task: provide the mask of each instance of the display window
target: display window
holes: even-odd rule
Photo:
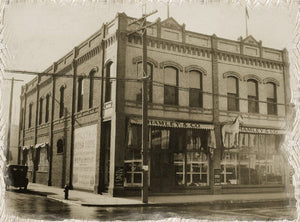
[[[209,155],[207,146],[209,131],[205,130],[183,129],[155,127],[151,127],[149,130],[149,180],[151,187],[158,187],[163,186],[162,191],[166,187],[194,187],[209,186]],[[128,143],[125,154],[125,181],[124,186],[141,186],[142,182],[142,167],[141,146],[142,130],[140,125],[129,125],[127,136]]]
[[[283,157],[280,153],[279,146],[282,136],[280,135],[255,134],[247,133],[240,133],[239,138],[239,146],[235,149],[225,149],[222,155],[221,162],[221,183],[224,184],[256,185],[267,184],[282,184],[284,181]]]

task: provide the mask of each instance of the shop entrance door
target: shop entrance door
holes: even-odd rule
[[[150,181],[151,191],[155,193],[156,192],[169,192],[170,190],[172,178],[171,176],[172,174],[171,152],[170,154],[169,149],[164,150],[160,149],[153,149],[151,155],[151,166]]]

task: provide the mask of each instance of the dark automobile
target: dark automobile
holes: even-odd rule
[[[6,191],[10,185],[11,186],[19,188],[24,188],[24,190],[27,190],[28,181],[27,174],[28,167],[27,166],[17,165],[8,165],[6,169],[5,176],[4,181],[5,179],[5,183]]]

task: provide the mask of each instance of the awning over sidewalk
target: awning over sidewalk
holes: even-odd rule
[[[287,132],[283,129],[279,129],[263,128],[247,127],[242,127],[244,126],[240,127],[240,132],[246,133],[250,133],[265,134],[271,134],[273,135],[284,134]]]
[[[190,122],[185,122],[169,120],[157,120],[149,119],[148,121],[148,125],[153,126],[161,127],[178,128],[194,129],[198,129],[213,130],[214,128],[215,127],[211,124],[196,123]],[[142,124],[142,120],[140,119],[130,119],[130,123],[132,124],[136,124],[140,125]]]
[[[26,145],[28,146],[24,146],[23,145],[22,150],[28,150],[34,147],[31,145]]]
[[[36,144],[34,148],[38,149],[39,148],[43,148],[47,146],[49,144],[47,142],[43,142],[45,143]]]

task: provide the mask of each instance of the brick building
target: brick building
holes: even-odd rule
[[[284,188],[286,174],[283,165],[283,156],[280,150],[290,98],[288,57],[286,50],[280,50],[263,47],[261,42],[250,36],[235,41],[188,31],[171,17],[148,29],[148,73],[151,79],[149,86],[149,188],[151,193],[168,192],[227,193],[280,190]],[[141,38],[138,34],[126,35],[137,27],[135,25],[127,26],[134,19],[122,13],[117,15],[114,20],[103,25],[101,29],[60,59],[22,88],[20,115],[19,148],[19,163],[29,165],[29,178],[33,182],[62,187],[68,182],[76,189],[89,190],[95,192],[108,192],[114,196],[140,193],[142,178],[141,139],[141,75],[142,47]],[[229,123],[239,124],[236,131],[238,138],[227,132],[221,137],[223,126]],[[233,127],[228,125],[229,130]]]

